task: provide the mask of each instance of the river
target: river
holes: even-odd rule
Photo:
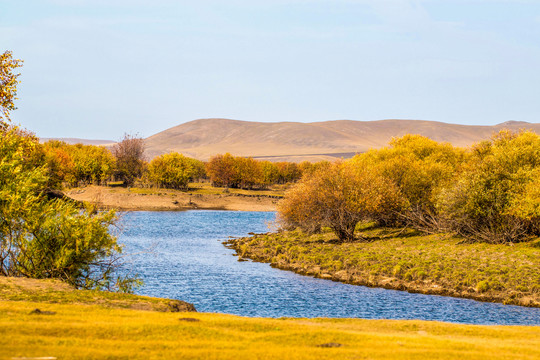
[[[146,284],[137,290],[137,294],[178,299],[193,303],[198,311],[226,313],[254,317],[344,317],[374,319],[416,319],[475,324],[540,325],[540,309],[481,302],[465,299],[408,293],[406,292],[357,286],[303,276],[270,267],[267,263],[239,262],[233,251],[224,247],[222,242],[230,236],[239,237],[251,232],[268,232],[267,223],[273,222],[275,214],[271,212],[246,212],[194,210],[183,212],[133,212],[123,214],[121,224],[123,229],[118,241],[125,244],[125,254],[131,254],[128,266],[135,270]]]

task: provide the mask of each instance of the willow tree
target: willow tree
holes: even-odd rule
[[[148,179],[154,184],[160,187],[176,189],[187,189],[189,182],[200,176],[200,169],[204,166],[202,162],[198,160],[190,158],[176,152],[169,153],[158,156],[151,161],[148,166]]]
[[[440,190],[457,179],[467,156],[464,149],[457,148],[448,143],[440,143],[420,135],[406,135],[402,137],[392,139],[389,146],[355,156],[351,161],[358,167],[371,172],[377,172],[397,186],[404,205],[399,212],[395,212],[386,216],[389,225],[408,225],[427,232],[439,232],[443,226],[436,207],[437,197]]]
[[[2,54],[0,54],[0,123],[4,124],[9,121],[9,112],[16,109],[14,102],[16,100],[18,79],[17,78],[21,75],[15,72],[16,69],[22,66],[22,60],[14,59],[11,51],[6,51]]]
[[[115,212],[111,211],[100,212],[91,207],[81,206],[73,202],[60,199],[50,200],[44,190],[50,182],[44,159],[42,146],[34,135],[9,123],[9,111],[15,109],[14,103],[16,88],[11,71],[15,68],[10,53],[4,53],[1,64],[2,83],[0,88],[2,113],[5,117],[1,120],[0,133],[0,275],[39,278],[58,278],[80,288],[130,290],[138,280],[119,274],[122,248],[110,231],[116,220]]]
[[[489,141],[485,141],[472,147],[470,160],[461,177],[448,185],[438,198],[440,211],[450,224],[451,229],[468,239],[493,243],[503,243],[524,241],[540,235],[540,135],[527,131],[515,133],[504,130],[497,134]]]
[[[341,242],[347,242],[355,240],[355,228],[360,221],[371,219],[382,213],[395,211],[396,207],[400,207],[400,199],[397,188],[392,182],[376,173],[362,170],[348,162],[344,162],[321,168],[311,174],[305,176],[287,192],[284,199],[279,205],[278,214],[283,227],[288,228],[298,227],[308,232],[316,232],[322,227],[330,227]]]

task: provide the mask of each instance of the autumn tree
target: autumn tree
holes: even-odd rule
[[[460,177],[446,186],[439,196],[438,206],[442,214],[449,222],[452,230],[469,239],[494,243],[501,243],[522,241],[540,235],[540,156],[540,135],[526,131],[517,134],[504,130],[493,137],[491,141],[484,141],[472,147],[470,159],[465,170]]]
[[[432,232],[440,231],[442,225],[435,205],[438,191],[457,177],[465,159],[465,151],[446,143],[440,143],[419,135],[406,135],[399,138],[394,138],[387,147],[355,156],[352,161],[357,167],[381,174],[399,188],[402,199],[405,204],[400,213],[394,213],[395,217],[388,216],[386,220],[390,224],[407,224],[423,231]]]
[[[13,103],[16,83],[5,79],[13,79],[12,71],[16,66],[5,58],[11,59],[11,53],[4,53],[0,66],[2,80],[0,84],[1,104],[3,116],[0,128],[0,275],[39,278],[58,278],[77,287],[92,289],[115,289],[129,292],[136,279],[119,275],[121,247],[109,230],[115,223],[115,214],[111,211],[98,212],[93,208],[82,207],[73,202],[61,199],[49,200],[44,191],[49,182],[42,147],[36,137],[30,133],[8,123],[7,113],[15,108]]]
[[[336,163],[328,167],[322,167],[311,175],[305,176],[287,192],[284,199],[279,205],[278,212],[280,221],[285,228],[301,227],[304,231],[313,232],[323,227],[330,227],[341,242],[351,241],[355,240],[355,228],[360,221],[369,219],[382,212],[391,211],[399,204],[399,192],[396,186],[385,178],[375,173],[361,171],[349,161],[342,163]]]
[[[234,186],[240,188],[245,189],[249,189],[258,188],[262,187],[264,182],[261,164],[260,162],[251,158],[239,157],[235,157],[235,169]]]
[[[76,144],[67,147],[73,163],[74,178],[77,183],[90,184],[100,184],[107,180],[112,175],[115,168],[115,158],[107,148],[101,146]]]
[[[269,185],[276,184],[278,180],[279,176],[279,171],[276,165],[273,163],[269,161],[261,161],[259,164],[261,170],[262,182],[262,186],[264,187],[268,187]]]
[[[301,178],[302,174],[300,167],[296,163],[288,162],[277,162],[275,164],[278,169],[278,178],[277,182],[280,184],[295,182]]]
[[[189,182],[199,175],[199,165],[200,161],[186,157],[183,155],[176,152],[171,152],[171,153],[158,156],[151,161],[148,166],[148,177],[151,182],[161,187],[176,189],[186,189]]]
[[[75,176],[75,165],[71,156],[70,145],[62,141],[54,140],[49,140],[42,145],[45,156],[45,162],[48,173],[49,182],[48,186],[54,188],[61,188],[63,183],[76,184],[77,180]]]
[[[206,171],[209,178],[214,186],[223,187],[233,187],[236,177],[235,158],[229,153],[221,154],[214,156],[210,159],[206,165]]]
[[[6,51],[0,55],[0,124],[5,125],[10,120],[9,116],[9,112],[16,109],[14,102],[17,98],[17,87],[19,74],[14,72],[18,68],[22,66],[23,61],[18,59],[14,59],[11,51]]]
[[[144,152],[144,140],[136,135],[125,134],[123,139],[112,147],[112,153],[116,159],[115,177],[116,179],[124,182],[124,184],[129,186],[133,184],[137,178],[141,177],[145,167]]]

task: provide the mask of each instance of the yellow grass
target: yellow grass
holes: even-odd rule
[[[354,319],[280,319],[246,318],[228,315],[201,313],[170,313],[107,308],[93,305],[49,304],[21,301],[0,301],[0,358],[27,357],[56,357],[60,359],[232,359],[478,359],[540,359],[540,327],[492,326],[472,326],[420,321],[366,320]],[[35,308],[56,313],[47,315],[30,314]],[[340,347],[324,347],[323,344],[340,344]],[[181,318],[192,318],[200,321],[186,321]]]
[[[187,312],[173,312],[167,305],[171,300],[95,291],[76,290],[58,281],[0,277],[0,359],[43,357],[63,359],[267,359],[520,359],[540,359],[540,327],[456,325],[436,322],[346,319],[281,319],[245,318],[231,315]],[[42,312],[35,315],[35,309]]]

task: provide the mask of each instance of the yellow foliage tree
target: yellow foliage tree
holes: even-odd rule
[[[471,149],[471,157],[464,172],[460,178],[449,184],[439,196],[438,206],[454,231],[472,240],[499,243],[522,241],[540,234],[540,135],[527,131],[516,134],[504,129],[489,141],[482,142]]]
[[[404,206],[400,212],[395,213],[394,219],[386,218],[390,222],[407,224],[425,231],[439,231],[442,225],[438,216],[435,204],[438,192],[443,187],[457,177],[466,157],[465,151],[446,143],[440,143],[419,135],[406,135],[400,138],[395,138],[390,142],[390,146],[355,156],[351,161],[360,168],[369,169],[378,173],[392,182],[399,188]]]
[[[194,160],[176,152],[170,152],[172,153],[162,155],[155,158],[148,164],[148,176],[150,181],[161,187],[176,189],[186,189],[189,183],[194,177],[198,175],[198,169],[195,165]]]
[[[22,66],[23,61],[18,59],[13,59],[12,51],[6,51],[0,55],[0,124],[9,121],[9,112],[16,109],[14,102],[16,100],[18,80],[16,79],[21,75],[14,73],[14,70]]]

